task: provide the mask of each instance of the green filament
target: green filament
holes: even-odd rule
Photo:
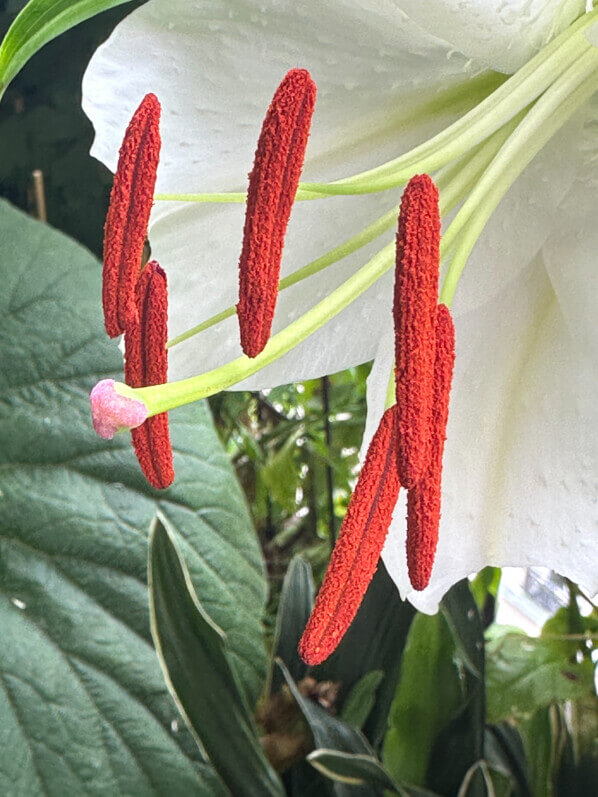
[[[443,255],[454,245],[455,250],[441,290],[440,301],[448,305],[452,303],[456,288],[467,259],[491,215],[505,194],[526,166],[582,104],[587,101],[598,88],[598,50],[592,48],[573,63],[544,94],[519,124],[514,132],[507,140],[480,179],[443,237],[441,251]]]

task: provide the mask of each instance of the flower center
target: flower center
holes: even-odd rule
[[[445,275],[438,301],[450,307],[468,257],[495,208],[526,166],[582,104],[598,89],[598,50],[586,38],[587,29],[598,20],[598,11],[591,11],[580,18],[458,121],[406,154],[370,170],[329,183],[300,183],[295,198],[301,201],[326,201],[338,195],[374,193],[402,186],[415,172],[432,172],[440,191],[440,204],[443,215],[459,205],[459,210],[443,236],[440,249]],[[266,342],[267,336],[260,331],[259,342],[245,349],[252,357],[243,356],[210,371],[181,381],[137,389],[136,395],[153,415],[227,389],[282,357],[351,303],[394,265],[394,247],[391,242],[330,294]],[[287,289],[364,246],[389,230],[396,220],[396,206],[383,216],[329,252],[278,282],[278,289]],[[180,345],[202,331],[236,313],[230,306],[169,342],[168,346]],[[187,201],[245,201],[245,194],[158,195],[154,198]],[[248,324],[242,318],[256,319],[254,302],[247,300],[254,310],[246,314],[239,304],[241,326]],[[256,326],[270,330],[270,309]],[[280,241],[289,215],[284,214],[275,237]],[[273,308],[271,289],[265,306]],[[270,272],[270,287],[275,279]]]

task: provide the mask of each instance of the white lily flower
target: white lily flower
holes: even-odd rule
[[[92,153],[114,170],[125,125],[145,93],[154,92],[163,104],[162,152],[157,185],[158,194],[244,191],[263,114],[280,79],[292,67],[310,70],[319,91],[303,179],[334,180],[381,165],[420,144],[458,119],[588,10],[585,0],[345,0],[318,2],[314,0],[219,0],[197,5],[186,0],[151,0],[124,20],[93,58],[83,81],[83,105],[97,132]],[[585,96],[512,184],[475,242],[453,300],[457,337],[457,359],[445,456],[440,541],[430,586],[418,594],[410,588],[406,570],[404,510],[400,501],[383,556],[402,595],[430,613],[451,584],[486,565],[544,565],[571,578],[592,594],[598,590],[598,435],[598,376],[592,362],[598,353],[595,299],[598,294],[598,228],[593,217],[598,174],[593,101]],[[236,303],[243,204],[156,201],[150,225],[152,252],[169,276],[171,333],[173,338]],[[224,386],[257,389],[331,373],[376,357],[368,385],[368,420],[364,443],[369,442],[383,411],[392,361],[392,270],[381,268],[379,279],[316,331],[251,375],[241,366],[229,369]],[[399,205],[399,188],[297,203],[292,213],[283,262],[283,277],[330,250]],[[342,285],[382,246],[375,240],[280,294],[274,324],[276,334]],[[237,321],[232,316],[171,349],[169,377],[176,380],[219,368],[241,355]],[[450,208],[464,197],[448,165],[440,196]],[[591,64],[595,54],[578,50],[559,69]],[[547,127],[530,128],[529,152]],[[582,40],[590,51],[596,32],[588,27]],[[458,233],[475,228],[477,207]],[[486,156],[486,167],[512,128]],[[383,245],[393,240],[393,229],[386,224]],[[557,108],[568,110],[569,93]]]

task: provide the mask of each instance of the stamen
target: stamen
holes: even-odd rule
[[[128,328],[125,334],[125,378],[128,385],[138,387],[165,383],[167,379],[167,351],[165,347],[167,336],[167,283],[165,273],[155,261],[150,261],[143,270],[137,283],[136,297],[139,322]],[[149,482],[158,489],[168,487],[174,479],[173,458],[168,425],[168,415],[164,412],[149,418],[140,426],[132,430],[132,441],[141,467]]]
[[[270,336],[273,317],[277,298],[283,243],[302,168],[316,96],[316,88],[307,70],[293,69],[286,75],[276,92],[264,120],[257,147],[253,169],[250,175],[242,252],[239,264],[239,302],[237,306],[242,348],[247,357],[256,357],[264,348]]]
[[[300,657],[309,665],[320,664],[335,650],[357,612],[369,584],[375,572],[392,517],[400,487],[396,469],[397,411],[395,405],[385,412],[370,445],[356,486],[352,496],[321,588],[311,615],[299,644]]]
[[[138,317],[135,294],[135,287],[141,266],[144,243],[152,205],[160,148],[159,120],[161,108],[155,95],[147,94],[135,112],[126,131],[120,151],[118,165],[114,179],[105,226],[103,281],[103,302],[106,331],[111,338],[124,332],[128,325],[137,323]]]
[[[409,489],[417,483],[423,474],[429,458],[429,427],[432,403],[435,342],[435,318],[438,295],[440,222],[438,190],[428,175],[417,175],[410,180],[402,196],[397,238],[394,307],[395,333],[396,391],[399,433],[397,466],[401,484]]]
[[[440,514],[442,462],[449,406],[449,401],[455,356],[455,330],[448,306],[442,304],[437,306],[436,319],[436,351],[434,369],[434,398],[431,423],[430,448],[430,458],[426,472],[419,483],[408,492],[407,533],[407,557],[409,577],[414,589],[422,590],[429,584],[438,540]]]

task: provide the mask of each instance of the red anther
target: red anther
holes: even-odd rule
[[[429,584],[438,540],[440,515],[442,462],[449,407],[449,401],[455,357],[455,333],[450,311],[445,305],[439,305],[437,309],[436,322],[436,351],[434,369],[434,396],[430,435],[430,458],[425,474],[417,485],[408,492],[407,537],[407,558],[409,575],[412,586],[417,590],[422,590]]]
[[[125,382],[132,387],[140,387],[165,383],[167,379],[167,350],[165,346],[167,338],[167,283],[165,273],[154,260],[146,265],[139,278],[136,289],[136,297],[139,321],[128,328],[125,334]],[[170,441],[167,412],[149,418],[140,426],[131,431],[134,448],[141,467],[149,482],[156,488],[167,488],[174,480],[173,457]]]
[[[302,168],[316,96],[316,87],[307,70],[294,69],[288,72],[276,91],[264,120],[249,181],[243,243],[239,264],[239,301],[237,306],[242,348],[247,357],[256,357],[264,348],[270,336],[277,296],[284,239]]]
[[[147,94],[135,112],[129,124],[121,147],[105,224],[103,280],[103,305],[106,331],[111,338],[125,331],[128,325],[136,323],[138,317],[135,294],[135,288],[142,262],[143,249],[152,205],[160,148],[159,122],[161,107],[155,95]]]
[[[349,505],[321,588],[313,610],[299,644],[300,657],[309,665],[320,664],[335,650],[356,614],[377,566],[397,500],[400,487],[396,466],[397,412],[394,406],[385,412],[368,449],[367,455]]]
[[[440,223],[437,189],[430,177],[424,174],[412,177],[402,196],[397,239],[394,304],[396,375],[396,396],[399,413],[398,471],[402,485],[410,490],[423,475],[429,457],[429,428],[432,403],[435,342],[435,319],[438,294]]]

